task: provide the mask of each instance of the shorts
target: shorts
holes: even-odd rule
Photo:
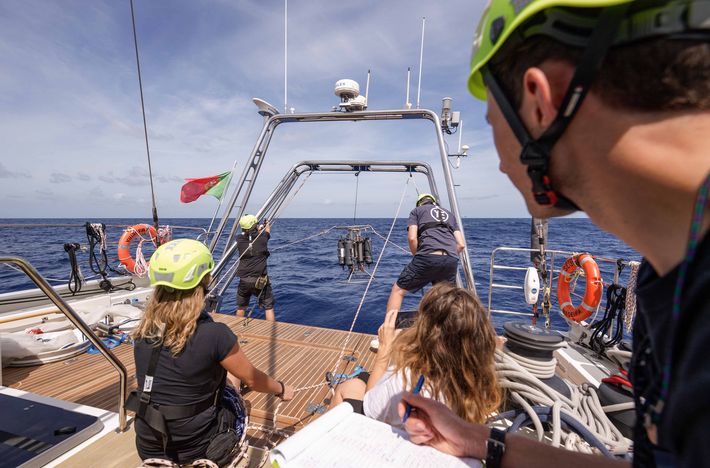
[[[456,284],[456,277],[458,265],[458,258],[447,255],[421,254],[415,256],[403,269],[396,283],[401,288],[411,292],[416,292],[425,286],[430,283],[435,284],[442,281],[446,281],[452,284]]]
[[[364,415],[363,400],[355,399],[351,398],[347,398],[342,401],[346,402],[352,406],[355,413]],[[356,378],[362,380],[366,385],[369,379],[370,375],[369,372],[361,372]]]
[[[245,278],[240,279],[237,291],[236,304],[238,309],[246,308],[249,304],[252,295],[257,296],[259,307],[267,310],[274,308],[275,302],[270,281],[267,284],[262,290],[256,289],[255,285],[257,278]]]

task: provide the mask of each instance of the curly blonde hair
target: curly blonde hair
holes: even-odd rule
[[[144,339],[149,342],[155,342],[170,349],[174,356],[178,355],[184,348],[190,338],[195,332],[197,325],[197,320],[203,308],[205,293],[202,284],[190,290],[178,290],[163,286],[156,286],[154,291],[146,307],[145,313],[133,335],[134,340]]]
[[[416,320],[412,327],[405,330],[393,341],[391,356],[396,372],[400,372],[408,388],[412,387],[411,379],[423,374],[430,394],[445,403],[460,417],[470,422],[483,423],[500,404],[502,397],[494,366],[494,355],[496,347],[496,336],[485,309],[474,295],[465,289],[456,288],[448,284],[438,284],[425,294],[420,304]]]

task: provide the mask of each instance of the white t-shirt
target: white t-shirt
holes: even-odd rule
[[[402,394],[405,390],[405,384],[402,372],[394,373],[391,366],[373,388],[365,393],[363,400],[363,411],[366,416],[386,423],[394,427],[403,428],[402,421],[397,408]],[[429,393],[425,390],[422,390],[421,395],[430,397]],[[411,391],[416,380],[415,378],[412,387],[406,390]]]

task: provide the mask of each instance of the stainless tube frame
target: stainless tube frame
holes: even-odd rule
[[[22,270],[47,296],[56,306],[87,338],[111,364],[116,369],[119,374],[119,403],[118,407],[119,421],[119,430],[123,433],[126,429],[126,414],[125,403],[127,395],[127,370],[123,364],[92,331],[88,326],[61,297],[49,284],[37,270],[27,261],[19,257],[3,257],[0,257],[0,264],[13,264]]]
[[[225,241],[228,248],[232,244],[238,225],[238,220],[243,214],[264,160],[265,155],[276,127],[283,123],[313,122],[398,120],[419,119],[431,121],[434,125],[451,212],[455,218],[465,239],[465,234],[457,200],[451,171],[439,117],[435,112],[425,109],[402,109],[398,110],[369,110],[354,112],[334,112],[287,114],[279,114],[266,117],[260,134],[251,152],[248,164],[246,164],[217,229],[214,234],[210,243],[210,249],[214,252],[230,218],[237,201],[241,198],[230,232]],[[476,294],[475,284],[467,247],[461,254],[467,288]]]
[[[359,173],[363,172],[396,173],[416,173],[426,175],[431,193],[438,198],[438,192],[431,168],[427,163],[413,161],[326,161],[314,160],[312,161],[301,161],[293,166],[287,172],[256,214],[257,218],[262,219],[268,214],[272,217],[277,214],[288,196],[302,175],[309,172],[340,172]],[[221,284],[216,296],[222,296],[233,280],[236,274],[236,269],[233,269],[225,281],[221,280],[219,276],[222,271],[229,263],[237,251],[236,244],[232,242],[212,271],[213,284]]]

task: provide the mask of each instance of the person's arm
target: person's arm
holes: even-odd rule
[[[263,229],[268,233],[270,234],[271,230],[271,225],[270,220],[265,220]]]
[[[414,225],[409,225],[408,230],[408,242],[410,250],[412,255],[416,255],[417,250],[418,246],[418,227],[415,223]]]
[[[465,248],[465,242],[462,234],[460,230],[455,230],[453,234],[456,241],[457,247],[457,253],[458,253],[462,252]]]
[[[487,453],[487,441],[491,429],[484,425],[468,423],[454,414],[448,407],[434,400],[405,392],[398,408],[399,414],[403,416],[405,411],[405,401],[415,409],[405,424],[405,428],[410,436],[410,440],[415,443],[429,445],[443,452],[459,457],[469,457],[485,460]],[[520,467],[537,468],[548,468],[552,466],[582,466],[590,468],[628,468],[630,464],[623,461],[609,459],[599,455],[583,454],[553,447],[521,435],[507,434],[505,441],[505,452],[500,465],[504,468]]]
[[[280,395],[282,399],[287,401],[292,399],[294,395],[294,389],[289,385],[284,384],[283,390],[280,383],[253,366],[239,346],[236,343],[229,354],[220,363],[229,373],[235,376],[245,383],[253,390],[264,393],[271,393],[275,395]]]
[[[396,333],[395,324],[398,310],[394,309],[387,312],[383,323],[378,330],[378,337],[379,343],[376,360],[367,383],[366,391],[372,389],[379,381],[385,373],[389,365],[390,359],[389,357],[391,345]]]

